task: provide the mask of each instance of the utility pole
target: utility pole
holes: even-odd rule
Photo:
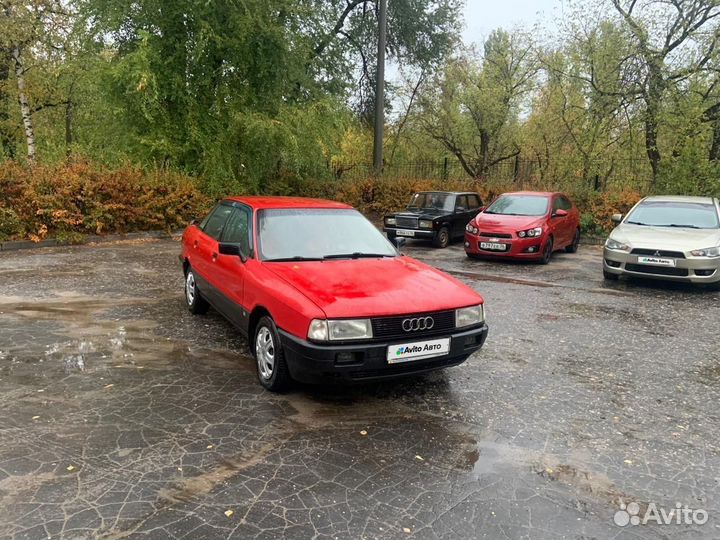
[[[385,62],[385,57],[387,34],[387,0],[379,0],[378,33],[378,45],[376,79],[375,102],[374,150],[373,155],[374,172],[378,176],[382,175],[383,163],[383,145],[384,123],[385,119],[384,112]]]

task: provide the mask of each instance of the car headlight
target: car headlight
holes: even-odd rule
[[[605,247],[611,250],[624,251],[629,251],[629,246],[615,240],[611,238],[608,238],[605,244]]]
[[[711,258],[716,257],[720,257],[720,246],[715,246],[717,247],[712,247],[699,250],[695,250],[691,251],[691,254],[696,257],[707,257]]]
[[[468,223],[468,225],[466,227],[466,231],[471,233],[472,234],[476,235],[479,233],[479,229],[474,226],[470,223]]]
[[[457,309],[455,313],[456,327],[460,328],[480,324],[484,322],[484,307],[481,303],[480,305]]]
[[[523,238],[527,237],[532,238],[541,236],[543,231],[542,227],[536,227],[528,230],[520,231],[517,233],[518,237]]]
[[[419,222],[419,226],[420,228],[431,229],[433,225],[433,222],[430,220],[420,220]]]
[[[316,319],[310,322],[308,333],[308,339],[315,341],[336,341],[360,339],[369,339],[373,337],[371,321],[368,319],[324,320]]]
[[[397,222],[395,217],[386,217],[385,220],[385,224],[388,225],[396,225]]]

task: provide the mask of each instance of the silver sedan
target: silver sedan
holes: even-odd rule
[[[618,224],[605,243],[603,269],[605,279],[616,280],[622,275],[630,275],[667,280],[710,284],[720,289],[720,204],[717,198],[680,196],[653,196],[642,199],[625,217],[619,214],[614,215],[612,220]]]

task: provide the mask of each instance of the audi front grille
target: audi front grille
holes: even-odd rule
[[[455,310],[431,313],[417,314],[377,318],[372,319],[373,338],[411,338],[442,334],[447,333],[455,328]],[[405,321],[405,328],[412,328],[407,332],[402,326]],[[428,318],[432,318],[432,324],[428,323]],[[413,321],[413,324],[408,324],[408,321]],[[415,320],[419,324],[414,324]]]

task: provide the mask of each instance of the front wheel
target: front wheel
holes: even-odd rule
[[[287,388],[291,380],[286,361],[283,348],[274,322],[270,317],[265,316],[260,319],[256,328],[254,343],[254,354],[256,359],[258,379],[262,386],[271,392],[278,392]]]
[[[552,237],[549,237],[543,249],[541,258],[539,259],[540,264],[546,265],[549,263],[553,253],[554,248],[553,239]]]
[[[573,239],[572,243],[565,248],[567,253],[575,253],[577,252],[580,241],[580,231],[581,230],[577,229],[573,238]]]
[[[448,227],[441,227],[435,234],[433,238],[433,246],[437,248],[445,248],[449,245],[450,241],[450,235]]]
[[[185,296],[189,311],[194,315],[205,314],[209,308],[209,304],[202,296],[198,288],[193,268],[188,268],[185,281]]]

